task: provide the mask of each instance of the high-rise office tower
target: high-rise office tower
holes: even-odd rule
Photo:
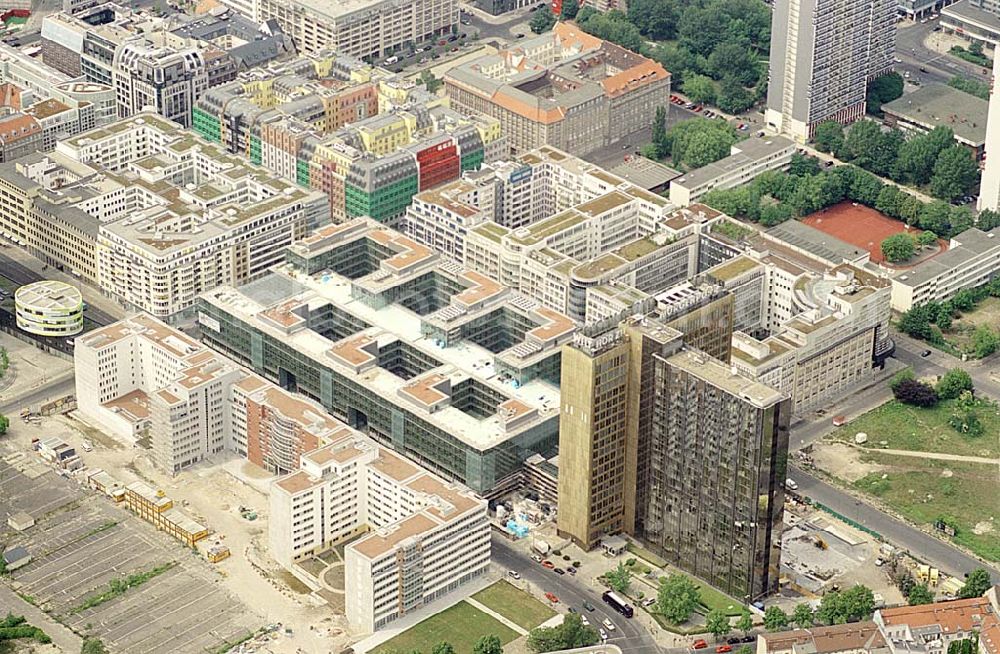
[[[775,545],[781,522],[790,407],[787,395],[735,373],[729,366],[690,345],[692,336],[667,325],[660,316],[650,316],[585,326],[563,350],[559,458],[559,532],[587,549],[596,545],[602,537],[621,532],[632,534],[665,558],[735,596],[756,598],[777,588],[779,550]],[[698,341],[705,338],[705,321],[699,319]],[[731,320],[719,320],[719,329],[732,330]]]
[[[802,142],[810,139],[817,123],[833,119],[845,125],[859,119],[865,114],[866,82],[891,70],[895,41],[895,0],[776,0],[774,4],[770,53],[770,77],[766,115],[767,125]]]
[[[1000,70],[1000,57],[994,57],[986,130],[986,145],[987,151],[982,175],[978,205],[980,211],[987,209],[995,211],[1000,207],[1000,93],[997,93],[996,85]]]

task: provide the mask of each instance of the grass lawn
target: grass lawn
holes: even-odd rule
[[[688,574],[668,564],[664,559],[645,549],[630,542],[626,547],[628,552],[656,567],[662,569],[669,574],[678,573],[683,574],[693,581],[699,588],[701,592],[701,602],[707,612],[714,609],[719,609],[729,616],[740,616],[741,603],[718,590],[696,577]]]
[[[1000,325],[1000,298],[992,297],[987,297],[978,304],[975,309],[954,319],[950,328],[943,333],[945,339],[956,347],[959,351],[964,351],[971,346],[972,336],[976,327],[984,324],[994,328]]]
[[[526,630],[531,630],[555,615],[556,612],[527,593],[515,587],[506,581],[501,580],[482,590],[472,596],[473,598]]]
[[[855,435],[861,431],[868,435],[868,445],[875,446],[883,440],[888,442],[888,448],[911,451],[933,452],[973,456],[1000,457],[1000,411],[996,406],[984,405],[976,410],[985,428],[985,433],[982,437],[974,438],[959,434],[948,423],[954,401],[945,401],[932,408],[917,408],[893,400],[876,408],[833,432],[831,438],[852,443]]]
[[[872,451],[864,456],[864,460],[885,466],[885,470],[869,474],[853,483],[856,489],[875,496],[915,523],[931,525],[939,519],[945,519],[955,525],[957,532],[953,540],[989,560],[1000,561],[1000,505],[997,501],[997,467],[985,464],[964,463],[927,459],[895,457]]]
[[[476,641],[483,636],[492,635],[498,636],[504,645],[518,638],[519,634],[500,622],[464,601],[445,610],[434,615],[387,641],[375,650],[375,654],[380,654],[393,650],[408,652],[416,650],[428,653],[437,643],[446,642],[452,644],[457,654],[471,654]]]

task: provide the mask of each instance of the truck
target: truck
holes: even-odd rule
[[[546,556],[549,552],[551,548],[547,542],[539,539],[535,539],[532,543],[532,548],[538,553],[543,556]]]

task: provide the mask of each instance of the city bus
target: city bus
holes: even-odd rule
[[[606,591],[602,597],[603,601],[627,618],[633,618],[633,608],[612,591]]]

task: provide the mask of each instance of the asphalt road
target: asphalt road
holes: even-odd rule
[[[55,383],[49,383],[13,400],[8,400],[4,397],[15,392],[16,388],[9,389],[9,393],[0,394],[0,414],[11,416],[17,416],[21,408],[43,403],[75,393],[75,377],[71,374],[66,378],[61,378]]]
[[[910,79],[918,79],[922,83],[932,82],[947,83],[953,76],[960,75],[976,79],[980,81],[989,82],[989,75],[983,73],[981,67],[961,60],[955,57],[932,50],[924,46],[924,40],[939,23],[940,19],[930,20],[925,24],[904,22],[897,30],[896,57],[902,61],[895,66],[898,73],[910,72]],[[927,72],[919,71],[922,66]]]
[[[614,611],[603,602],[597,589],[588,587],[582,576],[558,575],[542,567],[527,554],[514,547],[502,537],[494,534],[492,542],[492,561],[504,568],[517,571],[525,581],[557,596],[561,604],[573,607],[587,616],[595,630],[606,617],[616,625],[616,630],[609,633],[609,643],[616,645],[629,654],[661,654],[661,649],[646,631],[637,618],[628,619]],[[582,605],[586,599],[596,608],[593,612],[586,611]]]

